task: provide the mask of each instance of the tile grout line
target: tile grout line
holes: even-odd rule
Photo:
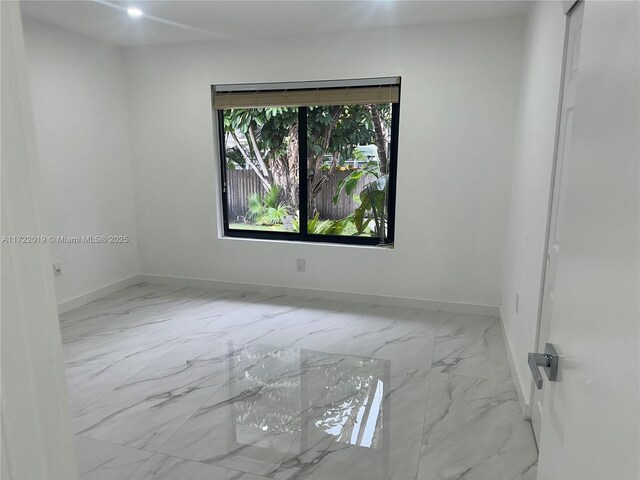
[[[137,447],[134,447],[129,445],[125,445],[108,440],[99,439],[87,435],[81,434],[74,434],[73,433],[74,437],[78,437],[91,440],[93,441],[106,443],[110,445],[139,451],[144,452],[151,454],[156,453],[154,452]]]

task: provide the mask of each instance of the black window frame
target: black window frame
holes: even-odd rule
[[[299,166],[299,219],[299,232],[229,229],[227,189],[226,152],[224,125],[224,109],[213,110],[217,123],[219,151],[220,185],[224,237],[315,243],[321,243],[393,247],[395,240],[396,198],[398,145],[400,110],[400,97],[398,102],[391,103],[391,139],[390,146],[388,198],[387,213],[387,234],[383,242],[377,237],[329,235],[308,233],[308,220],[307,203],[308,197],[307,174],[307,106],[298,106]],[[215,95],[215,86],[212,86],[212,95]]]

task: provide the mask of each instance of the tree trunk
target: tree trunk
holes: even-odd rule
[[[253,152],[256,158],[261,170],[264,177],[267,178],[269,177],[269,171],[266,165],[261,153],[258,145],[256,139],[252,123],[248,127],[248,132],[252,147],[253,147]]]
[[[332,154],[335,152],[328,152],[334,128],[340,118],[343,110],[341,106],[332,106],[329,111],[331,119],[320,136],[308,143],[310,148],[312,143],[321,147],[319,155],[308,148],[308,171],[310,175],[308,182],[308,206],[307,204],[309,218],[314,218],[318,211],[316,199],[324,184],[335,171],[336,165],[335,156],[331,166],[328,171],[323,171],[322,167],[325,154]]]
[[[232,132],[231,134],[233,138],[247,165],[249,165],[256,174],[260,180],[264,187],[267,192],[270,190],[271,185],[267,178],[263,177],[260,171],[251,159],[249,154],[245,151],[240,142],[235,132]]]
[[[293,208],[294,212],[299,209],[298,200],[298,193],[299,189],[298,181],[299,152],[298,149],[298,126],[296,124],[289,126],[287,154],[281,157],[274,157],[271,162],[274,183],[280,187],[285,203]]]
[[[288,137],[289,141],[287,150],[288,166],[287,178],[289,183],[288,194],[292,205],[299,209],[299,156],[298,125],[297,122],[289,127]]]
[[[382,122],[377,106],[373,104],[369,104],[367,107],[370,113],[374,127],[375,138],[380,164],[380,170],[383,175],[388,173],[388,161],[386,149],[387,141]]]

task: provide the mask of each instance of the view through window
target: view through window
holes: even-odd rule
[[[394,84],[346,88],[271,90],[214,92],[214,103],[218,114],[222,160],[223,204],[225,235],[232,236],[364,244],[386,244],[393,243],[397,138],[399,107],[399,87],[396,79]]]

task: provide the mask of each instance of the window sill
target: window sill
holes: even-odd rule
[[[324,247],[349,248],[363,249],[381,251],[391,251],[395,249],[394,244],[388,244],[383,246],[373,245],[352,244],[338,243],[327,241],[328,242],[312,241],[283,240],[277,239],[251,238],[219,235],[218,235],[218,240],[229,241],[252,242],[286,245],[298,245]]]

